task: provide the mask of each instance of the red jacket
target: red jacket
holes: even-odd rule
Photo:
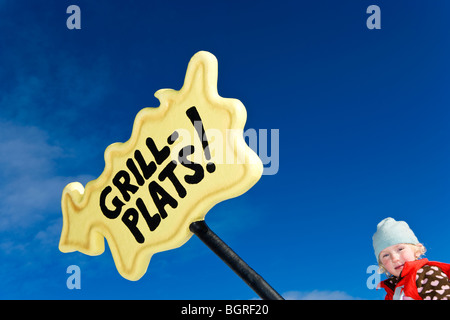
[[[428,261],[428,259],[421,259],[416,261],[406,262],[402,271],[400,279],[393,290],[391,286],[388,286],[388,280],[385,280],[380,283],[379,286],[384,288],[387,293],[385,300],[422,300],[422,299],[418,292],[416,282],[416,277],[417,271],[425,265],[436,266],[440,268],[450,279],[450,264],[442,263],[440,262]]]

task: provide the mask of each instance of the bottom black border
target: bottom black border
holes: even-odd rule
[[[428,301],[424,302],[412,301],[379,301],[357,300],[341,301],[319,300],[286,300],[282,301],[260,300],[141,300],[134,301],[126,300],[45,300],[38,301],[5,300],[0,302],[0,306],[4,313],[8,311],[19,312],[31,311],[36,317],[40,313],[66,317],[87,318],[96,320],[119,319],[137,319],[141,318],[150,319],[246,319],[250,318],[259,319],[292,319],[304,317],[343,316],[354,316],[360,319],[376,316],[378,314],[387,312],[391,315],[417,314],[419,305],[427,309],[433,304],[433,312],[446,308],[447,310],[450,303],[442,301]]]

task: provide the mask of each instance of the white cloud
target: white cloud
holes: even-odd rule
[[[357,300],[358,298],[353,297],[343,291],[326,291],[314,290],[309,292],[295,291],[291,291],[285,292],[282,296],[287,300]]]
[[[93,179],[87,176],[71,177],[57,175],[55,168],[58,160],[64,157],[64,150],[49,143],[47,133],[39,128],[31,126],[23,126],[0,120],[0,177],[1,181],[0,190],[2,197],[0,204],[0,230],[12,230],[18,228],[26,228],[43,219],[48,217],[48,213],[60,212],[60,200],[63,188],[69,182],[78,180],[87,181]]]

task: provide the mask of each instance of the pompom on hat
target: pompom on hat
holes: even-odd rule
[[[377,226],[377,230],[373,236],[373,245],[376,258],[379,263],[379,255],[381,251],[390,246],[402,243],[414,244],[418,244],[419,242],[417,238],[406,222],[402,221],[397,221],[394,219],[389,217],[381,221]]]

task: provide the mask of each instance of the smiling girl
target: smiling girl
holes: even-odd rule
[[[450,284],[449,280],[450,270],[450,264],[430,261],[420,258],[426,251],[425,247],[420,243],[406,222],[402,221],[397,221],[392,218],[386,218],[378,224],[376,233],[373,236],[373,247],[381,270],[385,271],[390,277],[378,284],[387,291],[386,300],[450,300]]]

